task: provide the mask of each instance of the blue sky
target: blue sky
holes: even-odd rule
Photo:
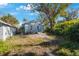
[[[31,12],[31,8],[32,9],[30,5],[25,3],[8,3],[10,4],[4,3],[6,4],[0,4],[0,16],[5,15],[9,13],[14,16],[21,22],[22,22],[24,18],[26,18],[30,20],[34,20],[38,17],[39,13],[37,11],[35,12]],[[76,9],[79,8],[79,4],[77,3],[73,4],[72,4],[67,8],[72,8]]]
[[[0,4],[0,16],[8,14],[8,13],[14,16],[21,22],[22,22],[24,18],[31,20],[35,20],[38,16],[39,13],[36,11],[37,12],[32,12],[31,9],[32,9],[30,5],[25,3],[19,3],[15,4],[9,3],[11,4]]]

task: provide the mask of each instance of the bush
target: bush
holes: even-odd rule
[[[79,43],[66,40],[65,40],[58,46],[60,46],[56,52],[58,55],[71,56],[79,56]]]
[[[62,23],[57,24],[54,26],[54,30],[57,35],[61,35],[65,37],[65,38],[70,40],[79,42],[79,19],[75,19],[75,20],[66,21]]]
[[[53,32],[52,29],[51,29],[48,27],[47,27],[44,32],[50,33]]]
[[[63,48],[60,48],[56,53],[60,55],[67,56],[73,56],[74,54],[75,53],[71,52],[71,50]]]
[[[79,50],[74,50],[74,56],[79,56]]]

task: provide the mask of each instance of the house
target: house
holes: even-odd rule
[[[16,32],[16,27],[13,26],[7,23],[0,20],[0,40],[6,40],[6,38],[13,36]]]
[[[24,31],[25,35],[27,33],[34,33],[43,32],[44,30],[44,25],[39,21],[29,21],[31,22],[26,22],[21,25],[24,27]]]

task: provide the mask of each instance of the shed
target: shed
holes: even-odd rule
[[[0,20],[0,40],[6,40],[6,38],[13,36],[16,32],[16,27],[13,26],[7,23]]]
[[[25,30],[23,31],[26,33],[34,33],[43,32],[44,30],[44,26],[41,22],[37,21],[38,22],[31,21],[33,22],[27,22],[22,24],[22,26],[23,26]]]

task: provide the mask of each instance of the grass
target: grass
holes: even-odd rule
[[[1,41],[0,42],[0,54],[6,53],[8,51],[12,48],[12,46],[5,42]]]
[[[59,38],[57,40],[59,40],[57,44],[58,47],[57,47],[58,48],[53,51],[53,53],[55,53],[56,55],[61,55],[61,56],[79,56],[79,43],[77,42],[70,41],[67,39],[63,38],[63,40],[61,39],[61,40],[59,40],[60,38],[58,36],[54,35]],[[76,39],[76,38],[75,39]],[[55,39],[56,40],[56,39]],[[56,48],[56,47],[55,48]]]
[[[60,45],[59,43],[59,47],[57,51],[56,52],[57,54],[67,56],[79,56],[79,43],[66,40],[64,40]]]
[[[33,54],[34,52],[35,54],[36,55],[43,55],[45,51],[47,51],[48,50],[46,46],[46,48],[39,45],[41,43],[52,40],[50,36],[49,36],[48,40],[45,38],[37,37],[37,38],[26,35],[24,36],[17,35],[9,38],[5,41],[0,41],[0,55],[9,55],[13,55],[13,53],[17,53],[15,55],[17,54],[18,55],[21,53],[26,54],[24,53],[29,53],[29,52]],[[8,52],[9,52],[10,53],[8,53]],[[7,54],[6,54],[6,53],[7,53]]]
[[[66,56],[79,56],[79,43],[75,42],[67,41],[69,40],[64,40],[54,35],[52,35],[47,38],[43,38],[38,36],[39,37],[34,37],[27,35],[23,36],[17,35],[9,38],[5,41],[0,41],[0,55],[37,55],[42,56],[40,55],[44,56],[42,55],[49,55],[45,53],[48,51],[50,51],[52,54]],[[51,40],[51,44],[50,42]]]

